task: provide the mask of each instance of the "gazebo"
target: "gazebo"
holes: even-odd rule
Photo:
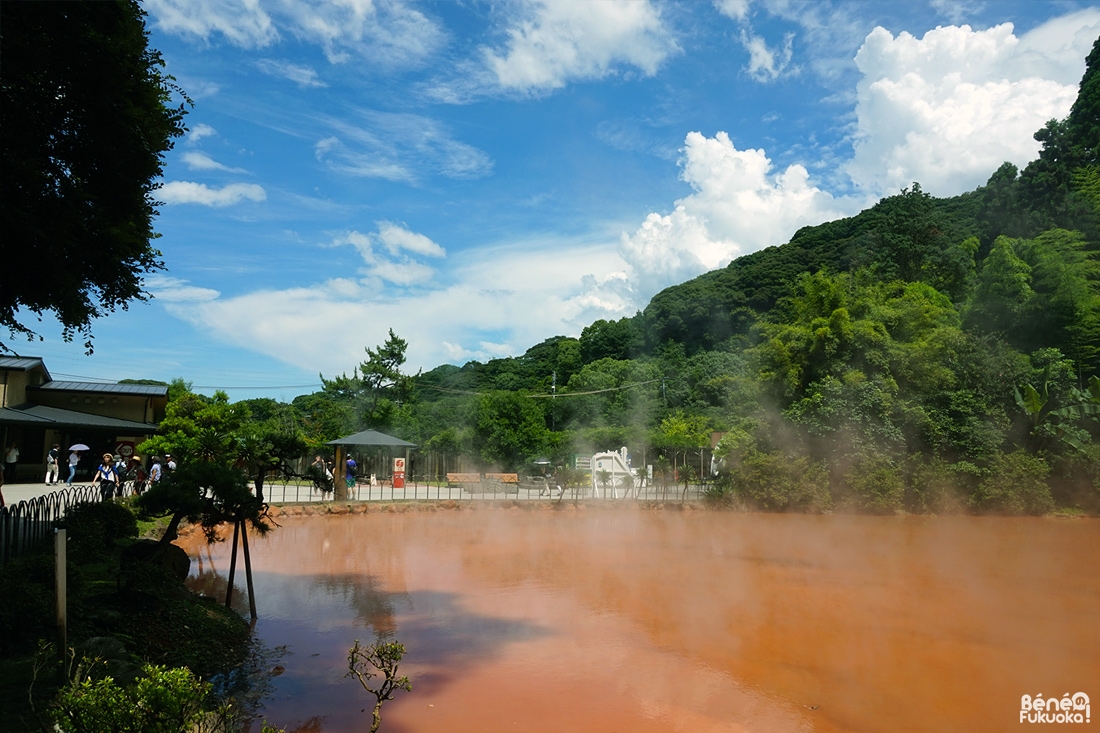
[[[373,430],[367,430],[326,443],[335,447],[334,498],[338,500],[347,499],[347,488],[345,476],[346,449],[350,447],[368,447],[378,449],[386,449],[391,456],[395,449],[403,449],[404,458],[395,458],[393,468],[393,488],[402,488],[411,450],[417,448],[416,444]]]

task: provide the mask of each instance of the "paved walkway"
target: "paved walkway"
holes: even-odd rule
[[[0,488],[6,505],[13,506],[19,502],[28,500],[48,493],[66,488],[65,482],[50,486],[42,483],[6,483]],[[74,486],[91,484],[89,482],[82,482],[74,481]]]

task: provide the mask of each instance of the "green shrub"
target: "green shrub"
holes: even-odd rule
[[[827,473],[822,465],[811,461],[803,456],[793,457],[781,452],[767,453],[752,449],[745,452],[740,460],[730,467],[729,484],[733,493],[758,508],[773,511],[822,511],[831,507],[831,499],[828,490]]]
[[[1050,482],[1055,502],[1061,507],[1070,507],[1091,513],[1100,513],[1100,443],[1088,443],[1083,451],[1073,451],[1055,457],[1052,463],[1052,472]]]
[[[882,514],[892,513],[902,509],[905,496],[905,484],[901,467],[893,460],[885,456],[877,455],[862,456],[844,472],[840,492],[845,503],[860,511]]]
[[[918,454],[910,458],[907,480],[906,505],[909,510],[917,512],[946,513],[958,513],[966,509],[966,497],[972,496],[983,473],[975,464],[963,461],[952,464],[938,457],[928,457]]]
[[[108,730],[117,733],[178,733],[191,730],[193,724],[202,717],[202,703],[211,687],[197,678],[186,668],[170,668],[145,664],[142,676],[131,685],[121,686],[111,677],[96,679],[83,675],[60,691],[54,705],[54,712],[59,729],[68,733],[101,733]]]
[[[70,507],[63,518],[55,523],[58,528],[67,529],[69,551],[75,553],[86,553],[97,554],[113,549],[117,540],[133,538],[137,536],[137,526],[136,519],[128,507],[116,502],[107,501],[82,503]]]
[[[1051,468],[1040,458],[1021,450],[999,455],[992,463],[990,473],[980,482],[977,490],[969,502],[974,510],[985,513],[1041,515],[1054,509],[1054,503],[1047,481]]]
[[[0,654],[29,653],[33,651],[37,638],[51,638],[55,632],[56,606],[54,588],[55,560],[52,552],[30,552],[0,566],[0,588],[4,589],[0,603]]]

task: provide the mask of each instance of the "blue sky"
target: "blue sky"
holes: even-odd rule
[[[55,323],[40,323],[45,342],[11,344],[21,353],[42,356],[55,378],[185,378],[205,392],[224,387],[233,399],[264,396],[287,400],[320,386],[318,376],[349,372],[392,328],[408,342],[411,369],[514,355],[553,335],[576,335],[595,319],[631,315],[662,289],[766,246],[784,243],[799,227],[850,215],[916,180],[933,195],[950,196],[979,186],[1006,159],[1022,167],[1037,154],[1033,131],[1070,110],[1091,44],[1100,34],[1100,6],[1083,2],[994,1],[867,2],[572,0],[495,2],[146,0],[151,43],[193,102],[186,135],[167,156],[157,228],[167,270],[147,280],[153,299],[95,322],[95,355],[60,340]]]

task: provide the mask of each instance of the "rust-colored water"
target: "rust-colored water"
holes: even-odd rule
[[[995,731],[1018,727],[1021,695],[1059,696],[1084,690],[1100,705],[1100,522],[1093,520],[768,515],[622,508],[558,512],[497,509],[283,518],[281,529],[252,542],[261,638],[290,649],[262,715],[286,729],[334,732],[367,730],[369,697],[345,674],[347,649],[355,638],[371,642],[380,631],[408,647],[403,667],[414,687],[384,706],[383,731],[655,732],[660,731]],[[214,587],[227,569],[227,547],[202,549],[192,569]]]

